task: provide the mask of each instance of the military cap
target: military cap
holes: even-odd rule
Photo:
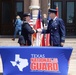
[[[24,17],[30,16],[30,13],[24,13],[23,16]]]
[[[49,9],[48,12],[51,13],[57,13],[57,10],[55,9]]]

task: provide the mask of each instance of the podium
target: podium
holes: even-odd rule
[[[0,47],[0,52],[2,60],[3,66],[3,75],[68,75],[69,61],[71,54],[73,49],[68,47]]]

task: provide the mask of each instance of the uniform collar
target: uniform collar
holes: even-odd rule
[[[55,21],[57,17],[57,16],[52,20]]]
[[[23,21],[23,23],[29,23],[27,21]]]

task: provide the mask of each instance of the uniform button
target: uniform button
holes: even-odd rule
[[[57,29],[56,27],[55,29]]]
[[[53,34],[52,32],[51,35]]]

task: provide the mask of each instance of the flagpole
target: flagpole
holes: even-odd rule
[[[33,34],[31,35],[32,37],[31,36],[32,45],[33,47]],[[31,16],[29,17],[32,17],[32,9],[30,7],[30,12]],[[31,25],[31,27],[32,27],[32,26]]]

